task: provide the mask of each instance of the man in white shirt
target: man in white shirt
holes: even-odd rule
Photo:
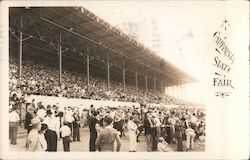
[[[60,129],[61,134],[63,141],[63,147],[65,152],[70,151],[70,144],[71,138],[70,140],[71,131],[69,127],[68,125],[67,127],[67,123],[66,121],[62,124],[64,124]]]
[[[52,117],[52,113],[51,110],[47,110],[47,115],[42,123],[47,124],[48,128],[48,129],[45,133],[45,137],[48,143],[48,151],[57,151],[57,140],[59,137],[59,131],[60,123],[59,119],[53,116]]]
[[[20,120],[19,114],[16,112],[17,108],[17,107],[15,104],[12,108],[12,112],[9,113],[9,137],[11,142],[10,143],[14,145],[18,144],[16,143],[17,133],[18,127],[18,123]]]
[[[197,118],[195,113],[192,114],[194,115],[190,118],[190,122],[194,124],[198,123],[197,122]]]
[[[68,107],[68,109],[65,114],[65,119],[68,123],[69,128],[70,127],[72,133],[73,131],[73,120],[74,122],[73,112],[71,107]]]
[[[195,113],[193,113],[193,115],[190,119],[190,127],[196,131],[197,131],[197,124],[198,120]]]

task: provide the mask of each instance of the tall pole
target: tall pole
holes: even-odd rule
[[[135,79],[136,91],[138,91],[138,76],[137,69],[136,67],[135,75]]]
[[[19,37],[20,35],[19,40],[19,78],[21,78],[22,74],[22,66],[23,52],[23,33],[22,30],[23,26],[22,22],[23,24],[22,20],[22,16],[21,15],[20,24],[20,33]]]
[[[163,87],[163,83],[164,82],[160,81],[160,89],[162,93],[164,92],[165,94]]]
[[[89,90],[89,81],[90,83],[89,78],[89,55],[87,53],[87,90]]]
[[[125,91],[125,77],[126,79],[125,75],[126,77],[125,72],[125,64],[123,59],[123,91]]]
[[[154,91],[156,91],[156,78],[154,74]]]
[[[108,53],[108,57],[107,68],[107,84],[109,90],[110,88],[110,70],[109,59],[109,55]]]
[[[146,92],[148,90],[147,79],[147,74],[146,72],[145,79],[145,84]]]
[[[62,80],[62,52],[61,39],[61,34],[60,32],[59,41],[59,81],[61,84]]]

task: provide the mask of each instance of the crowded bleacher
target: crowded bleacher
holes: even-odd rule
[[[58,83],[58,71],[56,68],[52,68],[42,64],[37,64],[31,61],[23,63],[23,78],[18,79],[18,67],[16,62],[12,58],[10,61],[10,71],[9,69],[10,84],[9,89],[12,90],[21,89],[23,94],[28,94],[41,95],[62,97],[90,99],[103,100],[123,101],[145,103],[159,103],[170,104],[174,103],[178,104],[178,102],[166,95],[164,95],[158,91],[153,91],[152,89],[147,92],[141,88],[137,93],[134,86],[126,86],[126,90],[124,92],[122,85],[118,82],[113,81],[109,90],[105,81],[105,80],[94,77],[91,78],[89,89],[87,89],[86,77],[81,76],[82,74],[71,72],[67,70],[63,71],[62,79],[62,83]]]

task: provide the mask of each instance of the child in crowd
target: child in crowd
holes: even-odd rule
[[[69,152],[70,150],[70,141],[71,141],[70,139],[71,131],[68,125],[66,124],[69,122],[65,121],[64,121],[63,125],[60,129],[61,134],[63,141],[63,147],[65,152]]]

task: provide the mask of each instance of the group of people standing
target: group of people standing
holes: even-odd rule
[[[107,115],[100,116],[99,112],[97,111],[93,105],[91,105],[91,107],[89,111],[89,116],[88,120],[90,136],[89,145],[89,151],[92,152],[98,151],[103,152],[112,152],[116,151],[119,152],[120,150],[121,144],[121,140],[120,138],[121,132],[120,132],[114,128],[113,129],[114,119],[109,115],[111,114],[105,114]],[[116,141],[117,145],[116,149],[114,149],[114,144]]]
[[[31,104],[27,104],[27,112],[25,118],[25,129],[27,129],[28,136],[27,137],[26,146],[28,151],[57,151],[57,144],[58,140],[62,139],[64,151],[70,151],[70,143],[76,141],[80,141],[80,119],[78,111],[73,111],[72,107],[65,108],[65,112],[58,111],[58,107],[54,105],[52,108],[49,104],[45,110],[44,105],[39,105],[37,110]]]
[[[194,149],[194,142],[200,138],[204,141],[205,131],[205,125],[203,121],[204,115],[198,112],[185,110],[184,112],[179,110],[159,110],[161,109],[143,107],[139,108],[134,107],[124,111],[123,109],[106,108],[96,109],[92,106],[89,113],[90,117],[89,118],[90,139],[89,146],[89,151],[96,151],[97,148],[96,143],[99,131],[106,127],[104,125],[105,116],[108,116],[112,118],[121,117],[117,122],[112,122],[111,126],[117,131],[120,138],[124,135],[123,131],[125,127],[127,131],[126,133],[129,141],[128,148],[129,152],[137,152],[137,142],[139,142],[139,138],[140,134],[144,131],[146,142],[146,147],[148,152],[155,151],[161,151],[166,152],[175,150],[178,151],[186,151]],[[183,145],[183,141],[186,141],[185,146]],[[173,144],[171,148],[169,144]],[[176,145],[176,149],[172,148]]]
[[[198,124],[198,120],[195,113],[194,112],[190,119],[186,116],[177,117],[174,113],[167,114],[169,113],[164,113],[164,116],[162,116],[158,113],[157,115],[154,111],[149,111],[145,113],[147,114],[146,115],[144,120],[145,134],[147,145],[147,151],[171,151],[172,149],[170,148],[166,149],[167,147],[162,147],[164,143],[166,146],[169,144],[176,144],[176,150],[179,151],[184,151],[183,140],[186,140],[186,151],[194,149],[194,141],[198,139],[200,136],[204,136],[205,135],[204,130],[204,126],[203,122],[202,122]]]
[[[85,127],[88,125],[90,135],[89,140],[89,152],[102,151],[121,151],[122,141],[124,137],[128,137],[128,145],[126,150],[130,152],[138,152],[137,145],[140,139],[140,135],[144,132],[146,143],[146,148],[147,152],[158,151],[166,152],[175,150],[178,151],[186,151],[194,149],[194,141],[201,139],[204,141],[205,133],[205,125],[204,121],[205,115],[202,115],[200,112],[180,109],[164,109],[145,106],[135,107],[122,107],[114,108],[109,106],[96,108],[95,106],[91,105],[90,109],[80,116],[79,110],[70,107],[64,108],[64,111],[59,111],[58,106],[54,105],[53,106],[47,105],[46,109],[42,104],[38,104],[36,109],[33,104],[27,104],[27,113],[26,113],[24,126],[28,133],[26,145],[28,151],[57,151],[57,146],[58,140],[62,139],[63,147],[64,151],[70,151],[70,143],[76,141],[80,141],[80,126]],[[12,110],[9,115],[9,128],[11,144],[15,145],[17,130],[20,119],[19,115],[17,111],[17,106],[13,105]],[[183,145],[183,141],[185,141],[185,146]],[[172,148],[176,145],[176,149]]]

